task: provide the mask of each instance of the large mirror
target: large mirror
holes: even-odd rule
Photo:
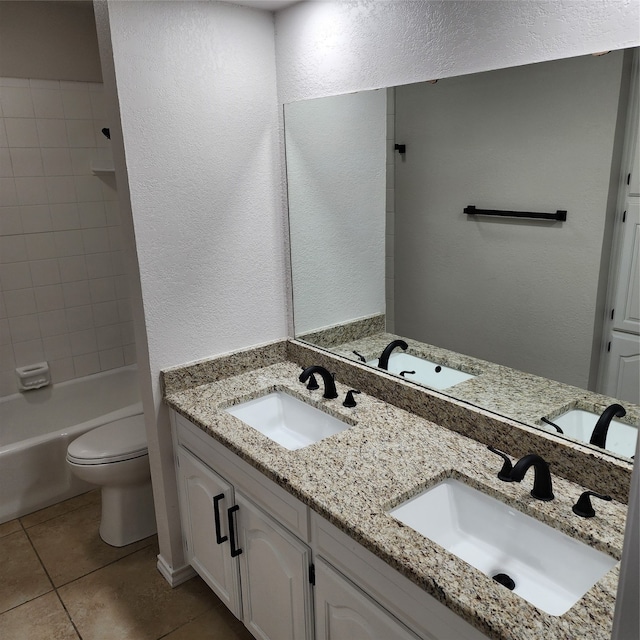
[[[620,395],[609,393],[600,344],[614,327],[604,323],[605,310],[622,249],[616,222],[619,208],[621,163],[629,154],[629,106],[634,52],[616,51],[606,55],[580,57],[391,88],[305,101],[284,105],[295,329],[296,337],[483,408],[581,443],[589,443],[601,413],[616,402],[626,410],[609,409],[611,421],[606,439],[592,444],[628,461],[634,453],[640,413],[638,385],[639,355],[626,357],[627,383]],[[521,212],[554,214],[560,210],[559,219],[520,217]],[[623,336],[634,346],[633,323]],[[382,351],[395,341],[388,359]]]

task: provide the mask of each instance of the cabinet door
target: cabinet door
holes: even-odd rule
[[[236,617],[241,617],[241,605],[238,562],[231,557],[228,533],[227,509],[233,504],[233,488],[225,480],[183,449],[178,448],[178,480],[182,525],[187,545],[187,560]],[[219,536],[225,538],[224,542],[218,543],[216,534],[215,511],[216,507],[219,513]],[[214,504],[214,498],[223,495]]]
[[[237,532],[237,545],[241,550],[239,557],[240,563],[244,624],[258,640],[311,640],[313,636],[311,586],[309,582],[310,551],[308,547],[279,525],[269,516],[237,492],[236,501],[240,509],[234,514]]]
[[[409,630],[378,604],[329,565],[321,559],[317,559],[316,565],[315,608],[316,630],[316,640],[341,640],[346,639],[369,640],[418,640],[418,637]]]

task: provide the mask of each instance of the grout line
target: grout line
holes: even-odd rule
[[[72,617],[60,595],[57,589],[55,589],[55,593],[59,601],[68,617],[70,622],[74,629],[79,639],[79,640],[83,640],[82,636]]]
[[[52,516],[44,520],[38,522],[27,527],[22,523],[22,519],[34,514],[38,512],[36,511],[21,517],[17,519],[25,531],[32,528],[45,523],[49,522],[54,519],[62,516],[71,513],[80,509],[91,505],[91,503],[87,503],[85,504],[79,505],[61,513]],[[97,491],[97,489],[94,489],[79,495],[84,495],[93,491]],[[61,503],[57,503],[44,508],[50,508]],[[68,499],[73,501],[76,497]]]
[[[149,543],[136,549],[134,549],[124,555],[114,559],[101,566],[91,570],[84,574],[54,587],[57,590],[73,583],[83,578],[99,571],[129,557],[134,554],[147,548],[152,545],[151,539],[153,536],[148,537]]]

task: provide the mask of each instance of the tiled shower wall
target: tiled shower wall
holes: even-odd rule
[[[17,391],[15,367],[43,361],[49,361],[54,383],[135,362],[135,349],[114,174],[106,171],[95,176],[92,169],[109,168],[112,163],[109,142],[100,130],[106,125],[101,84],[93,83],[0,78],[0,397]]]

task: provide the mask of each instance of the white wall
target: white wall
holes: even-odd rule
[[[580,55],[599,51],[637,46],[640,8],[636,0],[563,0],[555,2],[536,0],[518,2],[510,0],[457,1],[437,2],[425,0],[362,0],[339,2],[304,2],[276,13],[276,40],[279,100],[284,103],[310,98],[421,81]]]
[[[0,5],[0,76],[20,78],[98,82],[102,80],[93,9],[91,2],[31,1],[19,1],[1,0]]]
[[[162,559],[175,570],[182,562],[172,450],[166,409],[160,404],[159,369],[287,336],[283,215],[281,211],[273,17],[270,13],[219,3],[177,2],[108,2],[108,14],[103,4],[96,4],[105,85],[118,97],[119,121],[112,124],[119,191],[123,191],[123,209],[130,204],[142,303],[136,310],[138,322],[136,337],[140,354],[148,345],[148,370],[141,357],[142,377],[148,386],[143,392]]]
[[[386,91],[380,90],[294,103],[284,107],[287,150],[287,173],[290,210],[296,213],[290,217],[291,255],[296,333],[301,333],[384,312],[385,234]]]
[[[585,56],[447,79],[436,84],[418,83],[396,88],[396,132],[398,141],[408,144],[407,156],[396,165],[396,329],[399,334],[579,387],[588,387],[600,268],[615,137],[624,52],[617,51],[601,57]],[[565,224],[466,216],[462,210],[468,205],[491,209],[542,211],[569,210]]]

